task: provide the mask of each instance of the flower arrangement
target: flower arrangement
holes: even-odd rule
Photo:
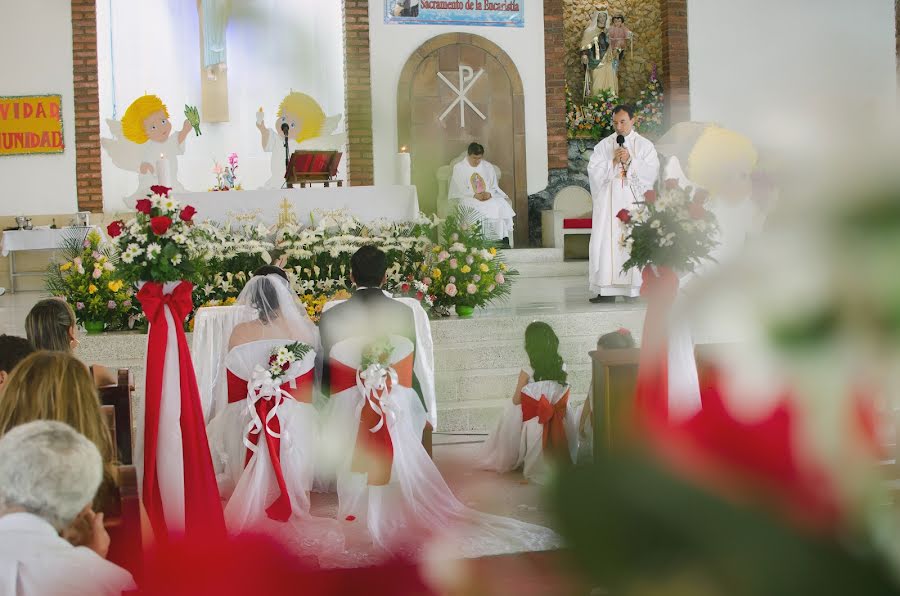
[[[301,342],[295,342],[287,345],[274,348],[270,353],[266,373],[272,381],[279,381],[291,367],[294,363],[300,361],[308,354],[312,351],[311,346]]]
[[[662,85],[658,78],[657,68],[654,64],[651,73],[650,78],[644,90],[640,91],[640,97],[635,103],[635,110],[636,126],[640,131],[642,135],[652,138],[658,138],[662,132],[664,100]]]
[[[442,310],[459,305],[472,307],[483,306],[510,293],[512,279],[518,272],[509,270],[498,254],[497,248],[485,239],[479,221],[470,210],[459,208],[444,221],[444,232],[449,246],[438,245],[434,246],[427,262],[423,266],[424,282],[434,296],[434,306]]]
[[[433,243],[432,236],[436,227],[435,222],[422,216],[411,222],[376,222],[364,224],[344,211],[332,211],[319,214],[318,221],[311,216],[310,224],[289,224],[278,230],[275,247],[286,257],[286,270],[293,275],[294,289],[300,294],[330,294],[340,289],[349,289],[349,259],[358,248],[365,245],[375,245],[385,251],[391,266],[387,273],[388,280],[385,289],[391,291],[419,273]]]
[[[610,90],[604,90],[597,96],[588,98],[583,104],[575,101],[570,89],[566,86],[566,121],[569,138],[590,138],[599,140],[613,133],[612,118],[612,111],[620,102],[619,97]]]
[[[107,330],[123,330],[132,327],[136,319],[130,320],[140,310],[133,298],[135,292],[119,278],[115,263],[115,251],[96,231],[91,231],[83,240],[80,234],[65,238],[60,250],[61,260],[52,262],[47,273],[46,288],[50,294],[67,300],[73,307],[77,322],[83,326],[94,323],[104,323]]]
[[[191,205],[183,206],[170,195],[170,188],[154,185],[148,198],[137,200],[135,217],[127,223],[120,220],[112,222],[107,229],[109,236],[116,241],[119,251],[119,272],[123,280],[132,284],[141,281],[172,282],[181,280],[194,281],[200,277],[206,256],[203,251],[208,247],[205,243],[199,242],[192,221],[196,211]]]
[[[703,261],[711,258],[710,253],[717,243],[715,239],[717,225],[715,217],[704,205],[709,195],[701,189],[682,188],[676,179],[665,180],[663,192],[658,196],[655,190],[646,191],[643,200],[631,210],[621,209],[616,216],[622,227],[620,245],[630,252],[630,257],[622,267],[626,271],[634,267],[641,269],[650,266],[659,266],[682,272],[692,271]]]
[[[256,222],[255,216],[243,216],[233,218],[223,225],[207,222],[200,223],[195,226],[198,242],[202,243],[207,260],[207,267],[211,274],[194,289],[194,304],[215,303],[220,304],[230,298],[235,298],[256,269],[272,262],[271,252],[274,248],[274,243],[271,239],[272,232],[265,226]]]
[[[221,165],[218,161],[214,161],[214,165],[212,171],[216,176],[216,185],[208,190],[212,191],[219,191],[242,190],[241,185],[237,182],[236,175],[236,171],[238,168],[238,155],[235,153],[230,153],[227,159],[227,165]]]
[[[320,294],[316,295],[310,294],[301,294],[299,297],[305,308],[308,316],[313,323],[318,323],[326,303],[336,300],[345,300],[350,298],[350,294],[347,290],[343,289],[331,294]]]
[[[362,350],[360,370],[365,370],[372,366],[386,368],[390,366],[390,358],[393,352],[393,346],[389,338],[385,337],[381,337],[366,345]]]
[[[426,308],[430,308],[434,306],[436,298],[431,292],[430,284],[432,281],[430,277],[423,280],[417,280],[410,274],[406,280],[395,286],[393,293],[394,297],[408,297],[416,299]]]

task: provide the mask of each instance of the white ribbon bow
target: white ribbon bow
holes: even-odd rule
[[[282,436],[269,426],[270,421],[276,417],[278,409],[285,399],[293,399],[293,396],[281,388],[281,377],[273,380],[268,370],[260,365],[256,365],[252,374],[252,378],[248,383],[247,405],[249,410],[251,420],[247,427],[243,440],[245,446],[252,452],[256,453],[259,448],[248,439],[250,435],[260,434],[263,430],[275,439]],[[255,406],[262,399],[271,400],[274,404],[268,413],[264,422],[260,419]],[[296,389],[296,376],[288,382],[291,389]]]
[[[390,416],[392,421],[396,418],[391,401],[387,399],[390,395],[392,389],[398,382],[398,374],[393,367],[372,363],[364,370],[358,368],[356,378],[357,387],[364,399],[357,407],[356,416],[359,417],[367,400],[372,409],[379,417],[378,423],[370,429],[370,433],[376,433],[384,427],[386,416]]]

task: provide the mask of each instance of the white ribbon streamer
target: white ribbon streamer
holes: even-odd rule
[[[276,416],[280,405],[287,399],[293,399],[292,395],[281,388],[282,384],[281,377],[277,379],[272,379],[267,369],[260,365],[256,365],[248,385],[247,403],[251,420],[246,429],[243,440],[245,446],[255,454],[259,447],[249,440],[249,436],[260,434],[263,430],[274,438],[281,438],[281,434],[272,429],[269,424]],[[256,405],[262,399],[270,400],[274,404],[268,413],[264,423],[257,413]],[[296,388],[296,376],[290,380],[289,385],[292,389]]]
[[[357,387],[364,399],[357,407],[356,416],[359,417],[367,400],[372,409],[379,417],[378,423],[373,427],[369,429],[371,433],[376,433],[384,427],[386,420],[386,416],[390,416],[392,421],[396,419],[396,414],[393,410],[389,397],[393,387],[398,383],[398,375],[394,367],[385,367],[376,363],[372,363],[365,370],[357,369],[356,381]]]

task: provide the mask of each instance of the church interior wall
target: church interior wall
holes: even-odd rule
[[[481,36],[500,46],[515,63],[523,83],[525,100],[527,187],[529,193],[536,192],[546,187],[548,173],[543,11],[541,1],[529,0],[523,3],[525,10],[525,26],[521,28],[487,27],[458,27],[415,25],[390,25],[384,23],[384,2],[370,2],[370,37],[375,185],[391,184],[395,181],[398,146],[397,90],[401,72],[411,54],[423,43],[438,35],[455,32],[468,33]],[[486,147],[486,159],[490,160],[490,139],[479,139]]]
[[[688,1],[691,118],[698,121],[714,121],[750,136],[759,147],[782,152],[844,144],[850,150],[861,143],[852,137],[859,132],[881,129],[896,115],[896,70],[894,1],[890,0],[867,0],[858,6],[835,0],[732,0],[728,2]]]
[[[30,215],[63,213],[74,214],[77,210],[75,163],[75,132],[71,10],[69,3],[56,0],[0,0],[0,12],[14,21],[0,37],[0,54],[4,57],[1,96],[56,94],[62,95],[63,140],[66,146],[62,154],[8,156],[0,157],[0,180],[3,186],[3,200],[0,204],[0,216]]]

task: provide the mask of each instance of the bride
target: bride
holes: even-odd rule
[[[256,317],[236,325],[231,332],[223,370],[227,377],[227,405],[219,409],[207,427],[212,457],[221,496],[225,503],[226,524],[230,533],[236,534],[249,531],[273,533],[304,554],[315,555],[324,563],[343,552],[342,532],[336,520],[311,517],[309,494],[312,483],[318,436],[318,415],[312,403],[315,381],[315,363],[320,347],[318,330],[298,305],[283,271],[275,267],[266,267],[257,272],[246,285],[237,299],[238,306],[252,311]]]

